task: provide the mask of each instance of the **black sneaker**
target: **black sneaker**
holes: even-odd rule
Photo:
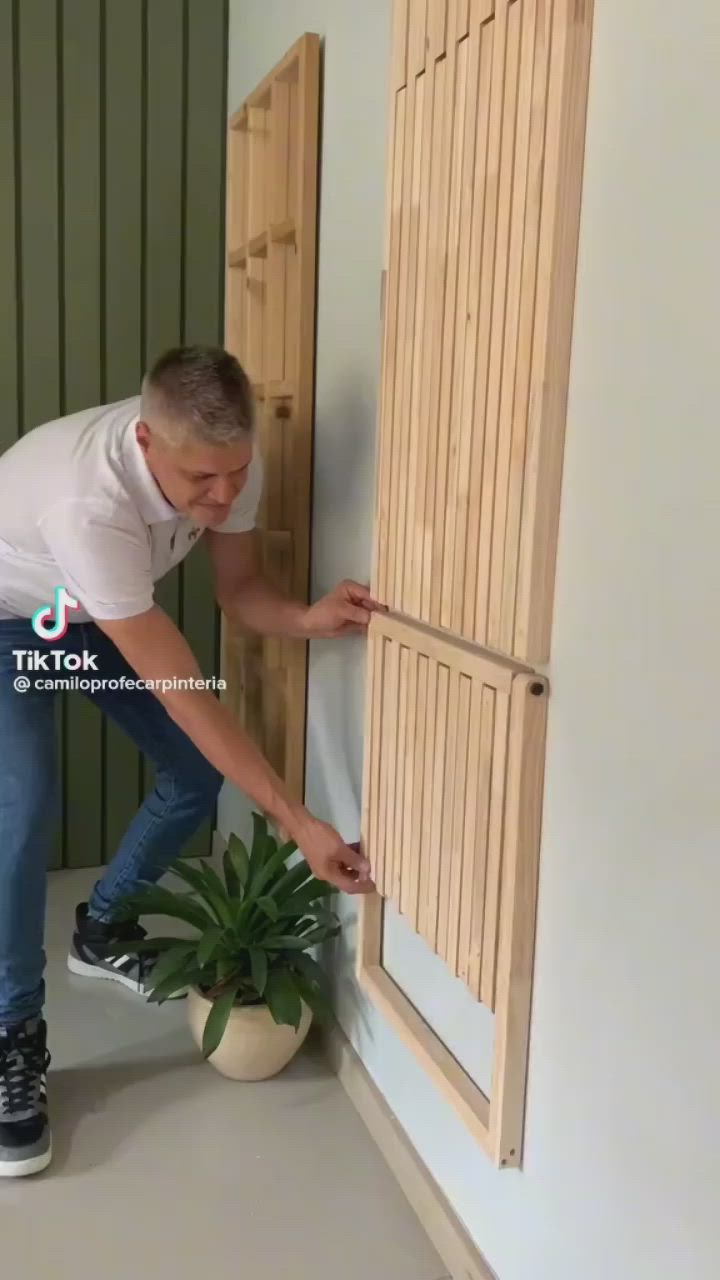
[[[34,1019],[12,1028],[0,1028],[0,1177],[22,1177],[40,1172],[50,1164],[52,1152],[47,1106],[47,1088],[46,1073],[51,1059],[46,1047],[46,1023],[41,1019]]]
[[[67,963],[70,971],[76,975],[114,981],[141,995],[146,995],[149,990],[148,979],[157,960],[157,954],[143,954],[139,956],[131,954],[132,943],[144,940],[147,932],[135,921],[121,921],[110,923],[99,922],[88,916],[88,903],[81,903],[76,910],[76,926]],[[129,953],[118,953],[118,943],[128,944]]]

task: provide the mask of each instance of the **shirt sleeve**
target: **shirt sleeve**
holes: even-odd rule
[[[89,499],[71,499],[55,504],[40,520],[39,525],[49,552],[57,566],[62,585],[77,599],[90,616],[99,620],[127,619],[147,611],[154,605],[151,543],[148,529],[129,512],[108,513]]]
[[[246,484],[233,503],[229,515],[222,524],[213,526],[213,532],[227,533],[252,531],[255,527],[263,482],[263,465],[261,456],[256,447],[253,454],[249,469]]]

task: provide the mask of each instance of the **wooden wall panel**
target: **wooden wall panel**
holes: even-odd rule
[[[259,517],[266,573],[279,588],[303,600],[309,592],[310,503],[314,381],[316,219],[319,110],[319,38],[308,34],[295,45],[232,117],[228,134],[226,346],[238,356],[253,383],[257,406],[257,433],[265,467],[265,484]],[[303,794],[307,651],[303,642],[245,636],[225,624],[223,631],[227,697],[251,735],[297,796]]]
[[[376,589],[392,608],[454,631],[473,642],[536,664],[548,659],[559,486],[562,456],[582,152],[571,116],[583,116],[585,70],[579,53],[588,26],[587,9],[571,0],[425,0],[396,6],[390,212],[384,347]]]
[[[395,4],[389,159],[374,590],[391,610],[370,627],[363,835],[379,893],[363,905],[359,970],[361,979],[498,1164],[518,1165],[521,1155],[543,773],[546,685],[529,667],[548,658],[570,343],[592,11],[590,0],[400,0]],[[383,902],[390,901],[458,979],[495,1014],[494,1070],[490,1097],[484,1097],[383,969]]]

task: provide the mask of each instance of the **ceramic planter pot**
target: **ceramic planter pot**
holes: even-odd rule
[[[311,1011],[304,1004],[302,1018],[299,1029],[275,1023],[266,1005],[233,1007],[222,1042],[208,1060],[220,1073],[231,1079],[245,1081],[256,1081],[270,1078],[284,1069],[301,1047],[309,1031],[312,1019]],[[188,994],[187,1007],[189,1025],[196,1045],[201,1049],[204,1029],[212,1004],[194,987]]]

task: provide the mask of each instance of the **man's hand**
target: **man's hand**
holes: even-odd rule
[[[305,613],[303,623],[306,634],[311,638],[334,638],[367,630],[373,612],[385,612],[385,607],[373,599],[367,587],[350,580],[345,580],[337,586],[335,590],[308,608]]]
[[[306,814],[302,827],[295,836],[299,847],[315,876],[330,883],[340,890],[351,895],[372,893],[375,888],[370,876],[370,864],[363,855],[344,843],[336,830],[331,826]]]

